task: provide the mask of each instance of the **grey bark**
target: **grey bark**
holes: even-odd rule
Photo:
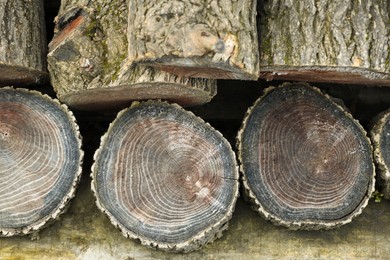
[[[128,54],[127,33],[127,21],[128,5],[126,1],[109,1],[105,0],[93,1],[77,1],[62,1],[59,14],[56,19],[57,27],[55,36],[49,45],[48,63],[52,84],[57,93],[59,99],[72,107],[83,109],[102,109],[122,107],[129,105],[132,100],[155,99],[162,99],[172,101],[186,106],[207,103],[216,93],[216,81],[209,80],[178,77],[174,75],[151,68],[132,65],[127,58]]]
[[[83,153],[81,149],[81,139],[77,124],[73,115],[65,105],[61,105],[59,101],[51,98],[36,91],[29,91],[25,89],[6,88],[0,88],[0,169],[2,181],[0,185],[0,236],[24,235],[40,230],[58,218],[60,214],[64,213],[75,194],[76,188],[81,176]]]
[[[228,222],[232,216],[238,194],[238,170],[234,153],[230,145],[223,136],[200,118],[176,105],[172,105],[165,102],[151,101],[133,104],[130,108],[121,111],[101,140],[101,144],[94,157],[95,162],[92,168],[92,187],[97,199],[97,205],[122,232],[127,237],[138,239],[146,246],[174,252],[189,252],[200,248],[222,235],[222,231],[227,229]]]
[[[33,1],[13,0],[0,0],[0,86],[11,85],[9,84],[22,86],[42,84],[48,80],[48,76],[46,68],[46,53],[47,49],[43,2],[42,0]]]
[[[336,103],[328,96],[305,84],[285,84],[277,88],[271,88],[266,91],[263,97],[259,98],[248,111],[238,136],[238,156],[241,163],[241,168],[245,193],[253,208],[263,216],[276,224],[281,225],[294,229],[330,229],[350,222],[365,208],[374,189],[375,177],[371,145],[364,129],[344,108]]]
[[[129,46],[129,57],[131,61],[158,67],[164,70],[180,75],[213,78],[241,79],[256,80],[259,74],[259,55],[256,22],[256,7],[257,1],[251,0],[232,1],[228,0],[186,1],[181,0],[147,1],[130,1],[129,12],[129,28],[128,32]]]
[[[295,1],[263,0],[261,4],[259,27],[261,58],[261,77],[268,79],[280,79],[365,84],[390,86],[390,2],[386,0],[372,1],[355,1],[351,0],[345,1],[313,0]]]

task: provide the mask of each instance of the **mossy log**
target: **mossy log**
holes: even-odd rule
[[[261,78],[320,82],[331,82],[353,84],[362,84],[390,86],[390,5],[388,0],[370,1],[335,1],[323,0],[317,1],[309,0],[297,1],[263,0],[259,4],[259,25],[261,61],[260,67],[261,73]]]
[[[222,235],[222,231],[228,228],[228,222],[232,215],[238,193],[238,169],[234,153],[224,137],[204,121],[176,105],[171,105],[165,102],[149,101],[135,104],[128,109],[121,111],[102,138],[100,147],[95,154],[95,162],[92,168],[92,187],[97,199],[97,205],[122,232],[127,237],[138,239],[146,246],[174,252],[188,252],[198,249]]]
[[[249,109],[238,136],[238,147],[244,186],[248,198],[253,204],[253,208],[266,218],[271,220],[275,223],[286,226],[292,229],[327,229],[349,223],[355,216],[359,215],[367,204],[374,189],[375,178],[371,144],[363,128],[347,111],[317,89],[305,84],[285,84],[278,88],[271,88]]]
[[[63,0],[56,21],[56,29],[54,37],[49,46],[48,63],[52,84],[60,100],[71,107],[85,110],[106,109],[116,109],[129,106],[133,100],[160,99],[176,102],[184,106],[198,105],[209,102],[216,93],[216,80],[211,80],[180,77],[148,67],[140,67],[132,64],[128,61],[127,26],[128,7],[127,2],[118,0],[112,1],[105,0],[89,1],[67,1]]]
[[[38,85],[48,81],[48,75],[46,67],[46,53],[47,49],[44,16],[43,0],[28,1],[18,0],[0,0],[0,86],[14,85],[21,86]]]
[[[81,163],[83,155],[78,127],[72,114],[65,106],[45,95],[23,89],[1,88],[0,93],[0,171],[1,175],[0,190],[0,236],[24,235],[41,229],[64,212],[70,200],[74,195],[77,184],[81,174]]]
[[[136,0],[129,3],[129,28],[128,32],[129,46],[129,57],[131,61],[153,66],[178,75],[209,78],[257,80],[259,75],[259,59],[258,40],[256,22],[256,7],[257,1],[253,0],[238,1],[222,0],[193,1],[173,0],[168,1]]]
[[[386,110],[378,115],[372,122],[372,127],[370,132],[372,141],[374,148],[374,156],[375,162],[377,166],[377,186],[380,192],[385,199],[390,199],[390,110]]]

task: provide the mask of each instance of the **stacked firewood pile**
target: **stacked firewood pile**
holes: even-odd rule
[[[388,1],[305,1],[289,2],[274,0],[216,1],[62,0],[48,45],[46,41],[43,1],[0,0],[0,178],[0,235],[7,236],[27,234],[41,229],[64,212],[74,194],[81,175],[84,156],[82,145],[88,150],[87,135],[83,143],[76,118],[78,113],[115,115],[92,158],[93,164],[82,172],[90,175],[97,206],[125,236],[139,240],[147,246],[175,252],[188,252],[198,249],[221,236],[233,214],[241,183],[242,193],[255,211],[272,222],[293,229],[329,229],[348,223],[363,211],[375,189],[390,199],[389,168],[390,112],[386,111],[373,118],[371,126],[361,124],[355,117],[353,109],[316,86],[354,88],[358,85],[390,87],[390,19]],[[206,104],[218,98],[217,84],[221,93],[225,82],[234,85],[248,84],[261,90],[270,85],[248,110],[236,135],[235,147],[216,129],[196,114],[197,109],[213,109]],[[38,91],[48,86],[54,90],[56,99]],[[231,113],[233,104],[226,101],[223,105],[226,113]],[[236,95],[240,97],[240,88],[234,88]]]

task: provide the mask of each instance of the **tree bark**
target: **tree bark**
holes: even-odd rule
[[[390,132],[390,127],[389,120],[390,110],[386,110],[378,115],[373,121],[373,125],[370,133],[372,142],[374,147],[374,157],[377,168],[377,184],[379,191],[385,199],[390,199],[390,161],[389,145],[390,139],[389,140]]]
[[[374,170],[371,145],[364,130],[356,120],[344,109],[318,90],[305,84],[285,84],[278,88],[271,88],[249,109],[238,136],[239,159],[244,176],[243,180],[248,199],[253,203],[254,209],[275,223],[286,226],[292,229],[327,229],[348,223],[364,209],[374,189]]]
[[[192,1],[175,0],[167,1],[146,1],[136,0],[129,3],[129,28],[128,32],[129,46],[129,57],[131,61],[157,67],[161,69],[178,75],[211,78],[257,80],[259,75],[259,54],[256,21],[256,7],[257,1],[253,0],[237,1],[222,0]]]
[[[69,201],[74,195],[77,184],[81,174],[81,163],[83,155],[81,148],[81,140],[75,120],[71,112],[57,101],[39,93],[21,89],[1,88],[0,93],[0,166],[1,177],[0,192],[0,236],[24,235],[39,230],[63,213]]]
[[[36,85],[44,83],[48,81],[48,74],[46,68],[46,34],[44,18],[43,0],[32,1],[12,0],[0,0],[0,86],[13,85],[17,86]]]
[[[189,252],[200,248],[205,244],[221,236],[223,230],[227,229],[227,222],[231,218],[238,193],[238,172],[234,152],[222,135],[199,118],[175,105],[170,105],[163,102],[150,101],[134,104],[131,108],[121,111],[101,140],[101,144],[94,157],[95,162],[92,168],[92,188],[97,198],[97,206],[107,214],[113,224],[121,229],[125,236],[140,240],[143,245],[168,251],[181,252]]]
[[[332,1],[324,0],[316,1],[312,0],[296,1],[262,0],[261,6],[259,27],[261,58],[261,78],[321,82],[329,82],[358,84],[381,85],[390,86],[390,4],[388,0],[370,1]]]
[[[198,105],[209,102],[216,93],[216,81],[212,80],[188,78],[180,77],[148,67],[141,67],[133,65],[128,61],[127,26],[127,20],[128,6],[126,2],[117,0],[113,1],[104,0],[94,1],[67,1],[63,0],[57,20],[56,33],[49,46],[48,61],[52,84],[57,93],[59,99],[71,107],[88,110],[127,107],[133,100],[156,99],[163,99],[178,103],[184,106]]]

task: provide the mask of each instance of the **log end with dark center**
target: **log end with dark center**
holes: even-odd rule
[[[200,248],[219,237],[227,227],[227,222],[231,218],[238,192],[238,172],[234,154],[228,142],[215,130],[199,118],[177,106],[162,102],[150,101],[134,105],[130,108],[122,111],[110,126],[106,134],[102,137],[100,148],[95,154],[95,163],[92,168],[92,188],[96,195],[98,207],[107,214],[113,224],[121,229],[125,236],[138,239],[146,246],[174,252],[189,252]]]
[[[241,169],[244,175],[244,185],[255,209],[268,219],[294,229],[314,229],[329,228],[348,223],[354,217],[359,214],[366,205],[374,187],[374,170],[371,145],[365,131],[351,115],[325,95],[318,90],[307,85],[300,84],[285,84],[278,88],[272,88],[249,109],[238,137],[239,158],[241,162]]]
[[[34,91],[22,89],[2,88],[0,92],[0,221],[0,236],[24,235],[41,229],[64,212],[70,200],[74,196],[75,190],[81,174],[81,164],[83,156],[81,149],[81,138],[73,114],[63,105],[47,96]]]

